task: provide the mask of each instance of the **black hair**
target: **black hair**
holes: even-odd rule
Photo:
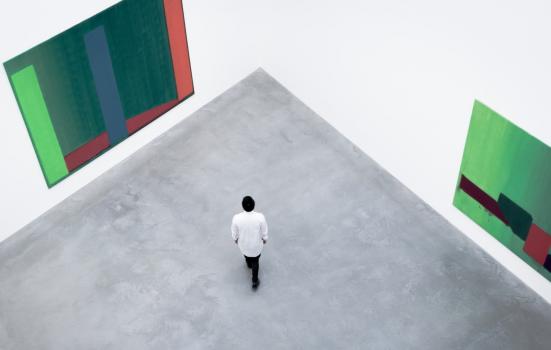
[[[254,210],[255,204],[255,202],[253,198],[249,196],[245,196],[242,201],[242,206],[245,211],[250,212],[253,210]]]

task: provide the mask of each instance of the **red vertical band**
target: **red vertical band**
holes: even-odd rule
[[[190,62],[183,11],[182,0],[164,0],[164,7],[173,64],[174,72],[178,95],[178,100],[180,101],[189,96],[193,91],[193,86]]]

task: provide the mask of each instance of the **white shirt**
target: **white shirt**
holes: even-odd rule
[[[231,227],[232,237],[235,242],[236,240],[241,251],[246,257],[255,257],[261,254],[263,246],[263,241],[267,241],[268,237],[268,229],[264,214],[253,211],[249,212],[244,211],[233,216]]]

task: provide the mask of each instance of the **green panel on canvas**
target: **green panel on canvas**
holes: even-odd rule
[[[53,38],[12,59],[4,64],[8,75],[34,64],[51,118],[64,156],[103,133],[105,128],[83,40],[85,34],[101,25],[105,27],[119,91],[126,119],[132,117],[147,110],[176,98],[177,94],[173,72],[171,56],[162,1],[140,0],[125,0]]]
[[[457,186],[454,201],[454,205],[545,277],[551,281],[551,273],[525,253],[523,249],[528,227],[533,222],[547,232],[551,232],[551,151],[549,147],[477,100],[474,106],[459,176],[464,175],[497,202],[510,222],[506,224],[493,215],[484,207]]]
[[[533,216],[533,221],[546,231],[551,233],[551,214],[549,216],[551,192],[551,152],[549,147],[526,132],[481,103],[477,101],[474,106],[460,172],[476,184],[497,201],[502,192]]]
[[[55,132],[53,128],[36,73],[33,66],[28,66],[10,77],[11,82],[19,104],[32,141],[48,185],[51,186],[66,176],[68,172]]]

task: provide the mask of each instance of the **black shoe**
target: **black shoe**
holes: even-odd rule
[[[252,286],[253,289],[257,289],[258,285],[259,287],[260,281],[261,280],[256,280],[258,281],[253,281]]]

